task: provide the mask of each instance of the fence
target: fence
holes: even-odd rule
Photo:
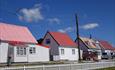
[[[47,65],[35,66],[31,66],[17,67],[10,67],[4,68],[0,68],[0,70],[88,70],[102,68],[111,67],[115,66],[115,62],[99,62],[95,63],[85,63],[71,64],[66,64],[52,65]]]

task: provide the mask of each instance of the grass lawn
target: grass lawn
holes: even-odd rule
[[[115,67],[111,67],[107,68],[97,69],[95,70],[115,70]]]

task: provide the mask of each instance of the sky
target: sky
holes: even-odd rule
[[[76,36],[76,27],[75,22],[76,24],[75,14],[77,14],[78,18],[79,27],[80,31],[80,36],[85,37],[89,37],[91,34],[93,39],[94,38],[100,40],[104,40],[109,41],[114,47],[115,45],[115,0],[0,0],[0,22],[6,22],[4,23],[19,25],[28,27],[31,32],[32,32],[33,36],[37,39],[44,37],[45,33],[48,31],[56,31],[66,33],[74,40],[75,40]]]

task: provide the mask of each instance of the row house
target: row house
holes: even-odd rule
[[[81,37],[79,39],[80,45],[80,49],[83,50],[83,59],[86,60],[101,60],[101,54],[102,56],[101,52],[101,49],[97,41],[94,40],[89,38]],[[78,40],[75,40],[76,44]]]
[[[10,24],[8,24],[0,22],[0,63],[5,63],[9,61],[10,59],[10,62],[34,62],[45,61],[49,61],[49,48],[45,46],[39,45],[38,45],[36,40],[28,29],[27,27],[14,25]]]
[[[50,32],[48,31],[45,35],[43,39],[43,40],[42,44],[46,46],[49,46],[50,50],[50,60],[55,60],[53,61],[60,60],[78,60],[78,49],[76,44],[66,33],[56,32]],[[81,52],[82,54],[82,51]]]

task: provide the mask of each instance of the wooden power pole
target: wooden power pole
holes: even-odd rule
[[[76,30],[77,40],[78,49],[79,59],[78,59],[80,63],[81,61],[81,57],[80,48],[80,44],[79,40],[80,42],[79,37],[79,27],[78,18],[77,14],[75,14],[76,22],[76,28],[77,32]]]

